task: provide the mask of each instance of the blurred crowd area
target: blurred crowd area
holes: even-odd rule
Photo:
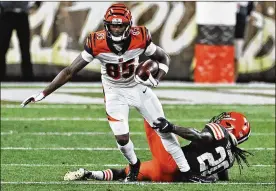
[[[83,41],[89,32],[103,29],[102,19],[106,8],[115,2],[52,2],[0,1],[0,61],[1,81],[49,81],[63,68],[71,63],[83,48]],[[153,41],[160,46],[171,56],[172,62],[169,73],[166,77],[167,80],[176,80],[193,81],[196,64],[195,49],[200,33],[197,21],[197,2],[124,2],[132,11],[134,25],[145,25],[151,32]],[[258,2],[236,2],[235,21],[234,30],[230,29],[230,35],[234,36],[232,42],[235,49],[233,58],[235,65],[235,81],[241,82],[258,81],[275,82],[275,2]],[[90,81],[100,81],[100,66],[92,63],[73,80]]]

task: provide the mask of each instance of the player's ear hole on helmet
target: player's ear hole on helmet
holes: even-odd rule
[[[232,125],[228,122],[226,122],[226,124],[228,127],[232,127]]]

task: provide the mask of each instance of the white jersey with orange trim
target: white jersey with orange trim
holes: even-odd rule
[[[199,173],[203,175],[211,175],[223,171],[232,167],[235,159],[231,149],[230,135],[226,129],[215,123],[208,123],[203,130],[203,132],[209,132],[213,137],[213,141],[210,143],[205,143],[192,141],[189,145],[182,147],[184,153],[190,166],[192,171]]]
[[[95,58],[101,61],[101,66],[102,82],[107,85],[115,87],[129,87],[137,85],[134,79],[134,74],[137,67],[139,63],[139,56],[144,53],[147,57],[154,53],[156,49],[156,45],[151,41],[151,36],[148,30],[143,26],[138,26],[136,27],[132,27],[130,31],[130,37],[125,40],[121,47],[116,48],[117,45],[108,38],[107,38],[105,30],[93,32],[87,37],[86,42],[84,47],[85,49],[81,54],[84,60],[91,62]]]

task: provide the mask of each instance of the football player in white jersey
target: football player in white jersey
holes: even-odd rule
[[[90,33],[87,37],[83,52],[74,60],[72,64],[63,69],[47,87],[43,91],[24,100],[22,104],[24,106],[31,102],[35,102],[40,101],[70,80],[70,78],[82,69],[95,58],[101,61],[101,67],[102,81],[105,97],[105,102],[107,117],[111,128],[115,136],[118,147],[129,163],[130,169],[125,181],[133,181],[137,180],[140,166],[140,161],[137,157],[134,151],[134,146],[129,135],[129,126],[128,119],[130,106],[135,107],[149,124],[153,126],[153,121],[160,117],[165,117],[161,104],[156,95],[152,92],[151,87],[156,87],[168,71],[170,62],[169,56],[165,53],[163,49],[155,45],[151,40],[151,36],[148,30],[143,26],[132,26],[132,18],[130,10],[123,4],[117,3],[108,8],[104,17],[104,30]],[[190,175],[190,167],[180,147],[175,135],[171,133],[158,133],[166,151],[171,154],[181,172]],[[153,60],[159,62],[159,72],[155,78],[150,74],[148,80],[144,81],[135,75],[135,70],[138,65],[138,59],[141,54],[144,54]]]

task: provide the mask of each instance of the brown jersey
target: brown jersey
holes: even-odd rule
[[[202,131],[210,132],[213,137],[213,141],[208,144],[203,144],[199,142],[192,141],[189,145],[182,147],[182,149],[189,164],[193,172],[196,172],[206,176],[214,174],[223,171],[232,167],[235,159],[231,150],[230,136],[227,130],[219,125],[215,123],[207,123]]]

